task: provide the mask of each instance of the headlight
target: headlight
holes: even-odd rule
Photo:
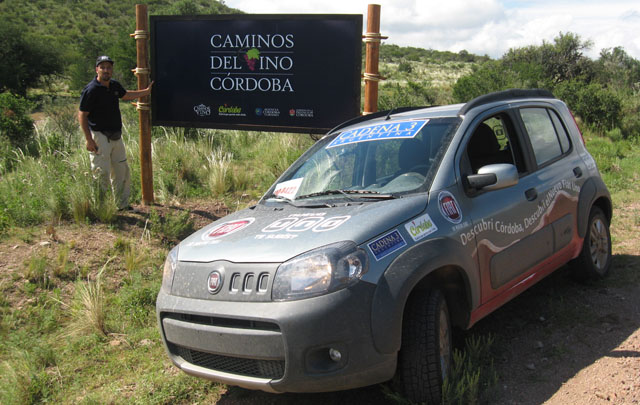
[[[353,242],[341,242],[316,249],[296,257],[280,265],[277,271],[273,285],[272,298],[277,301],[296,300],[321,295],[347,287],[357,282],[368,269],[368,261],[366,253]]]
[[[165,261],[163,272],[162,290],[167,293],[170,293],[173,281],[175,271],[177,266],[178,260],[178,246],[175,246],[169,253]]]

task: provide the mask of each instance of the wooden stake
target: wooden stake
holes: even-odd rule
[[[141,176],[142,196],[143,204],[150,204],[154,203],[153,180],[151,149],[151,133],[150,102],[149,95],[139,99],[136,105],[139,112],[139,133]],[[148,87],[149,83],[148,44],[149,33],[148,28],[147,5],[141,4],[136,4],[136,32],[130,35],[135,38],[137,51],[137,68],[133,70],[137,77],[138,89],[144,89]]]
[[[380,35],[380,12],[381,6],[374,4],[368,4],[367,27],[367,33],[363,36],[366,46],[365,73],[364,72],[365,88],[364,115],[376,112],[378,111],[377,102],[378,104],[378,82],[382,79],[379,73],[379,61],[380,41],[387,38]]]

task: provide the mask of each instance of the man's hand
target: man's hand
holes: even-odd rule
[[[87,140],[86,145],[86,149],[90,152],[92,152],[98,154],[98,146],[94,139],[92,138],[88,139]]]

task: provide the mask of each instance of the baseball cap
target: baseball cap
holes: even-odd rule
[[[96,61],[96,68],[100,63],[105,62],[110,62],[112,65],[114,62],[109,56],[103,55],[101,56],[99,56]]]

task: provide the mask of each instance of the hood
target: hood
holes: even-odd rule
[[[209,262],[221,260],[237,263],[279,263],[318,247],[341,241],[352,241],[359,245],[399,225],[424,211],[428,200],[427,193],[398,199],[373,202],[355,203],[327,208],[300,208],[284,203],[276,205],[260,205],[234,213],[210,224],[193,234],[180,243],[178,259],[182,261],[199,262]]]

